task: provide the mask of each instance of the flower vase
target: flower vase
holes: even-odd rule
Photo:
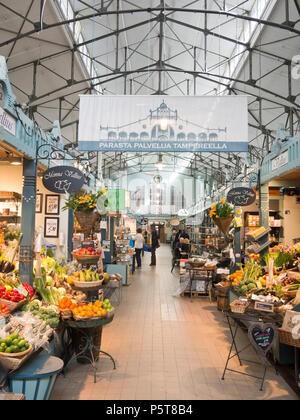
[[[232,223],[234,218],[231,216],[229,217],[225,217],[215,218],[214,221],[215,223],[222,232],[224,235],[226,237],[230,227]]]

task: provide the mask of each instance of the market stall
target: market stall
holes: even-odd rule
[[[248,328],[251,322],[266,323],[265,318],[268,318],[268,323],[273,325],[277,335],[274,339],[278,343],[271,349],[275,360],[279,365],[284,358],[285,346],[295,347],[295,359],[289,361],[295,364],[295,378],[297,385],[299,380],[298,359],[298,349],[300,345],[299,325],[300,317],[300,268],[299,264],[300,250],[300,244],[298,243],[292,246],[279,245],[268,250],[267,246],[262,250],[259,244],[256,253],[248,254],[246,263],[240,265],[240,269],[230,275],[226,281],[216,285],[221,289],[226,290],[228,305],[224,308],[228,317],[233,317]],[[251,233],[253,237],[260,238],[270,230],[261,228]]]

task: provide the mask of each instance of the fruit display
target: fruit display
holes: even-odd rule
[[[106,309],[107,312],[111,312],[113,309],[113,308],[110,301],[108,300],[110,299],[106,299],[103,301],[103,305],[104,309]]]
[[[243,270],[239,270],[229,276],[229,278],[232,282],[232,285],[233,287],[238,286],[241,281],[242,281],[244,272]]]
[[[94,303],[83,304],[74,309],[73,312],[75,319],[78,318],[91,318],[106,317],[109,313],[113,311],[114,308],[113,308],[109,299],[105,299],[103,302],[97,301]]]
[[[5,315],[9,314],[10,310],[5,304],[0,304],[0,317],[1,315]]]
[[[4,286],[0,286],[0,297],[1,299],[9,301],[9,302],[18,303],[25,300],[25,296],[22,294],[16,289],[9,290]]]
[[[76,281],[84,283],[94,282],[98,282],[103,280],[103,276],[102,275],[98,275],[100,274],[92,268],[91,268],[87,270],[81,270],[74,273],[73,274],[73,275],[68,277],[68,281]]]
[[[23,353],[27,351],[30,347],[30,344],[22,337],[17,333],[11,335],[4,339],[0,339],[0,353],[13,354]]]
[[[62,310],[73,310],[79,307],[78,306],[73,300],[72,300],[66,297],[59,302],[59,308]]]
[[[88,305],[83,305],[79,307],[74,309],[73,312],[74,316],[80,318],[88,318],[101,317],[105,317],[107,313],[107,311],[103,305],[103,303],[99,301],[96,301],[93,305],[93,303],[86,304]]]
[[[73,252],[73,255],[76,256],[101,256],[102,254],[101,250],[96,250],[95,248],[89,247],[87,248],[82,248]]]

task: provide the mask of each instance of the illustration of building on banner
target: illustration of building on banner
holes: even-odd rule
[[[179,114],[178,110],[172,110],[164,100],[158,108],[153,110],[143,119],[137,121],[133,121],[123,125],[115,127],[100,125],[100,137],[102,141],[119,141],[142,142],[151,141],[164,142],[168,141],[177,142],[207,142],[211,143],[218,142],[227,142],[227,127],[221,128],[211,127],[209,128],[192,121],[182,119]]]

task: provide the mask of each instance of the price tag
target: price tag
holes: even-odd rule
[[[17,288],[16,289],[19,293],[24,295],[25,297],[26,298],[27,298],[29,294],[27,290],[21,285],[22,286],[20,286]]]

